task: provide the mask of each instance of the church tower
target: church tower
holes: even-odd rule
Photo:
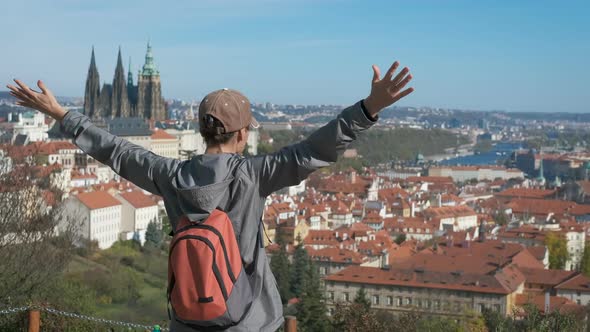
[[[139,74],[138,80],[137,101],[137,106],[136,111],[138,116],[148,119],[160,121],[167,119],[164,99],[162,98],[161,91],[160,75],[154,63],[151,46],[149,42],[148,42],[144,65]]]
[[[121,53],[121,49],[119,48],[118,58],[112,85],[111,106],[112,111],[111,116],[114,117],[130,117],[130,105],[128,96],[127,91],[127,85],[124,71],[122,61]]]
[[[85,89],[84,106],[84,114],[91,118],[100,117],[99,107],[100,85],[100,80],[98,71],[96,66],[95,59],[94,46],[92,49],[91,60],[88,72]]]

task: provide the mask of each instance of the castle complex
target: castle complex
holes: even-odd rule
[[[126,81],[122,61],[121,50],[119,49],[117,64],[112,84],[104,84],[100,88],[100,79],[95,60],[94,49],[92,51],[91,59],[86,82],[84,104],[84,113],[91,118],[96,119],[123,117],[138,117],[153,120],[165,120],[167,116],[165,102],[161,95],[161,85],[159,72],[155,66],[150,44],[148,42],[145,63],[139,72],[137,86],[133,82],[133,76],[130,67]]]

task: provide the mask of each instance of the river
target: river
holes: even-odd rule
[[[492,149],[488,152],[456,157],[440,161],[441,165],[457,166],[458,165],[468,166],[473,165],[496,165],[499,161],[510,157],[512,152],[522,148],[522,144],[518,142],[501,142],[494,145]]]

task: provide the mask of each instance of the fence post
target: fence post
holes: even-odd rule
[[[40,330],[40,311],[37,309],[30,309],[29,312],[28,328],[28,332],[39,332]]]
[[[285,332],[296,332],[297,330],[297,321],[295,316],[285,316]]]

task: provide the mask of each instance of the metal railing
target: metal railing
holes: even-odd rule
[[[163,331],[169,331],[169,328],[161,327],[158,325],[147,325],[121,321],[111,320],[75,313],[63,311],[51,308],[38,306],[24,306],[20,307],[16,307],[0,309],[0,316],[3,315],[17,314],[28,311],[27,327],[28,325],[28,332],[39,332],[41,324],[41,312],[44,312],[55,315],[65,317],[88,321],[107,326],[114,327],[112,326],[126,327],[130,329],[141,329],[145,331],[150,331],[154,332]],[[297,332],[297,322],[295,316],[285,316],[284,332]]]

